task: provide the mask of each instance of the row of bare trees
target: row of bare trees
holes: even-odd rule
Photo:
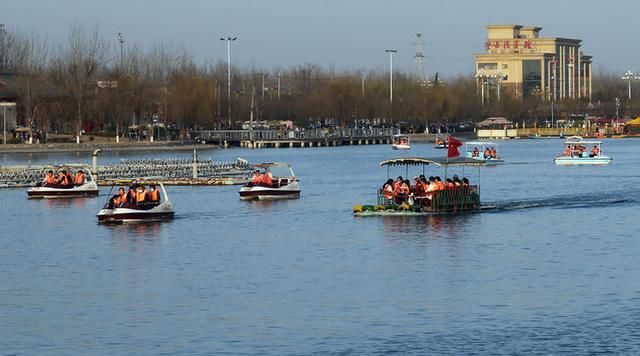
[[[348,125],[359,119],[377,118],[413,124],[471,121],[490,116],[505,116],[513,120],[540,121],[550,116],[550,104],[540,97],[515,98],[508,90],[504,92],[500,101],[480,102],[475,79],[470,75],[450,78],[443,83],[427,84],[403,73],[394,73],[394,102],[389,101],[388,73],[371,71],[350,71],[334,74],[312,64],[267,70],[255,68],[232,68],[232,94],[229,102],[226,89],[227,66],[224,62],[198,63],[184,47],[159,44],[145,51],[134,45],[128,45],[125,52],[105,40],[97,30],[89,31],[74,24],[70,30],[66,44],[55,46],[37,35],[9,32],[0,36],[0,73],[8,73],[6,83],[16,94],[19,104],[19,123],[37,130],[76,133],[90,131],[123,134],[130,124],[147,123],[154,119],[179,128],[197,127],[217,128],[226,126],[228,105],[233,106],[233,123],[248,120],[252,101],[255,108],[255,118],[262,120],[291,120],[305,125],[308,118],[334,118],[338,124]],[[581,112],[607,116],[615,114],[615,97],[624,97],[627,85],[613,74],[602,74],[594,79],[594,101],[567,99],[557,104],[557,115]],[[640,101],[624,99],[620,115],[634,115],[640,111]]]

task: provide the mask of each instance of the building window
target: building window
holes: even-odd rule
[[[507,70],[508,68],[508,64],[502,64],[501,68],[504,70]]]
[[[541,84],[541,60],[522,60],[522,74],[523,92],[523,96],[535,95],[539,93],[539,88]]]
[[[498,67],[497,63],[478,63],[478,70],[490,71],[494,71],[497,70]]]

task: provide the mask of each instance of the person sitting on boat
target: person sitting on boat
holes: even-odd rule
[[[591,154],[588,156],[592,158],[598,156],[599,154],[599,149],[597,145],[594,145],[592,149],[591,150]]]
[[[570,157],[572,157],[572,150],[570,145],[567,145],[567,148],[565,150],[565,156]]]
[[[497,158],[497,153],[494,147],[491,147],[490,150],[490,158],[495,159]]]
[[[398,193],[400,192],[400,187],[402,183],[404,180],[402,176],[398,176],[396,180],[393,183],[393,187],[395,192]]]
[[[109,207],[110,209],[117,208],[124,206],[126,202],[126,196],[125,191],[123,187],[120,187],[117,192],[109,201]]]
[[[453,180],[453,184],[454,182],[455,187],[460,187],[462,185],[462,181],[460,179],[457,175],[454,175]]]
[[[56,178],[54,175],[52,170],[48,170],[46,174],[44,179],[42,183],[42,186],[52,186],[56,184]]]
[[[435,179],[436,187],[437,190],[445,190],[445,184],[438,175],[437,177],[436,175]]]
[[[140,185],[136,188],[135,199],[136,199],[135,203],[136,207],[141,208],[142,208],[146,207],[149,200],[148,194],[144,185]]]
[[[67,174],[66,170],[61,170],[56,181],[56,184],[62,186],[67,186],[71,184],[72,184],[68,174]]]
[[[136,204],[136,187],[132,185],[132,186],[129,187],[129,190],[126,195],[126,200],[125,204],[128,206],[134,207]]]
[[[469,187],[469,180],[465,177],[463,177],[462,180],[462,186],[465,187]]]
[[[408,180],[403,180],[400,184],[399,195],[398,193],[398,198],[400,198],[400,202],[407,202],[409,197],[411,193],[411,188],[410,181]]]
[[[273,181],[272,176],[270,172],[264,172],[266,173],[262,174],[262,178],[261,182],[263,186],[264,185],[270,187],[273,185]]]
[[[74,183],[77,185],[81,185],[85,183],[85,176],[84,172],[80,169],[76,172],[74,179]]]
[[[382,189],[384,198],[386,203],[390,203],[393,200],[394,196],[394,190],[393,183],[394,183],[392,179],[389,179],[383,184]]]
[[[431,176],[430,178],[429,176],[429,183],[426,190],[426,197],[430,202],[433,198],[433,196],[434,192],[438,190],[438,186],[435,180],[435,177]]]
[[[446,181],[446,189],[450,190],[455,188],[455,185],[452,179],[451,178],[447,178]]]
[[[485,148],[483,156],[484,159],[489,159],[491,157],[491,153],[488,147],[486,148]]]
[[[156,187],[155,185],[150,185],[150,188],[147,194],[148,194],[148,200],[150,204],[155,205],[159,204],[160,202],[160,195],[159,191]]]
[[[259,170],[255,170],[253,175],[252,178],[251,183],[254,185],[258,185],[262,180],[262,175],[261,175]]]
[[[415,197],[419,197],[424,195],[426,193],[422,184],[422,183],[418,176],[414,177],[414,186],[413,193]]]
[[[474,147],[473,151],[472,152],[472,157],[479,157],[479,152],[477,147]]]

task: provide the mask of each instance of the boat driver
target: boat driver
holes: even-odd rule
[[[594,145],[592,149],[591,148],[591,152],[590,157],[595,157],[599,155],[599,147],[598,149],[597,145]]]
[[[52,186],[56,184],[56,178],[54,175],[52,170],[49,170],[46,175],[44,180],[43,181],[42,185],[45,186]]]

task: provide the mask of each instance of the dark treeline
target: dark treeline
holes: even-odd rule
[[[226,127],[228,122],[227,67],[225,62],[197,63],[186,48],[159,43],[146,51],[131,43],[122,48],[115,40],[106,41],[97,30],[89,31],[76,25],[71,28],[66,43],[55,47],[39,36],[10,32],[0,35],[0,71],[19,100],[19,124],[39,130],[74,133],[84,131],[121,133],[132,123],[148,123],[155,119],[179,129],[198,127],[207,129]],[[232,67],[231,102],[233,122],[248,120],[253,96],[256,120],[292,120],[300,125],[306,125],[309,118],[320,119],[333,118],[337,124],[350,125],[357,119],[383,119],[415,125],[479,120],[488,116],[504,116],[515,121],[542,122],[550,116],[550,102],[535,96],[517,99],[504,87],[499,103],[494,96],[484,106],[480,101],[474,77],[470,75],[451,78],[433,85],[418,81],[415,77],[398,72],[394,73],[394,102],[390,106],[388,72],[347,71],[335,74],[315,64],[303,64],[287,68],[269,69]],[[594,78],[594,95],[591,103],[585,99],[569,99],[556,103],[557,118],[578,112],[599,116],[615,116],[615,97],[621,97],[620,116],[634,116],[640,111],[640,100],[627,101],[627,83],[614,74],[600,74]]]

